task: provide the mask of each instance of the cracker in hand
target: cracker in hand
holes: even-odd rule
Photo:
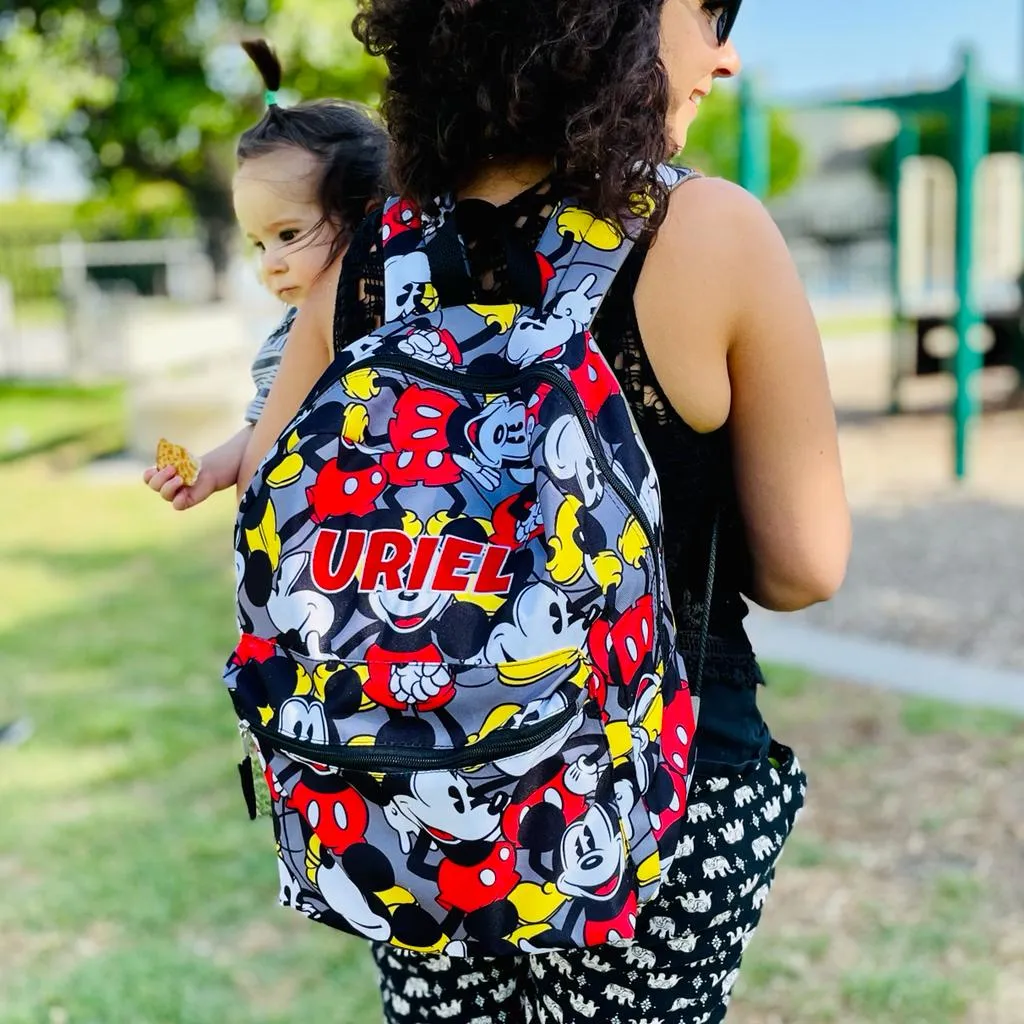
[[[200,467],[198,461],[193,458],[186,448],[173,444],[164,438],[160,438],[157,445],[156,466],[158,470],[172,465],[186,486],[192,486],[196,481]]]

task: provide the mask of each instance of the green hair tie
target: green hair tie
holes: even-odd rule
[[[265,102],[268,107],[277,106],[277,98],[278,94],[276,91],[268,90],[264,93]]]

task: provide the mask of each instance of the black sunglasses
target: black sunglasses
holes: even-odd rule
[[[742,0],[714,0],[704,4],[706,9],[719,12],[716,24],[716,33],[718,45],[723,47],[728,40],[734,28]]]

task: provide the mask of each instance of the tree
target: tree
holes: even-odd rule
[[[257,75],[236,43],[243,38],[266,34],[277,46],[285,65],[287,99],[332,95],[375,102],[384,73],[380,63],[365,56],[349,29],[356,6],[348,0],[160,0],[22,0],[19,9],[0,18],[0,135],[20,144],[47,137],[65,142],[78,152],[89,175],[102,187],[124,195],[140,182],[169,181],[180,187],[205,231],[208,249],[218,271],[225,266],[234,228],[230,197],[234,139],[262,112],[262,92]]]
[[[30,9],[0,14],[0,51],[4,75],[0,76],[0,126],[5,126],[8,133],[23,143],[45,142],[58,132],[77,108],[84,104],[108,105],[112,101],[116,91],[113,83],[103,74],[77,63],[77,57],[94,39],[96,27],[81,11],[70,11],[62,18],[46,15],[39,19]]]
[[[690,129],[686,146],[681,161],[704,172],[734,180],[738,178],[740,120],[739,97],[737,91],[732,89],[717,89],[702,102],[700,115]],[[799,141],[789,130],[785,113],[778,110],[772,110],[769,115],[770,161],[769,196],[785,193],[798,179],[802,170],[803,152]]]

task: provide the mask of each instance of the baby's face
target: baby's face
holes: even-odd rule
[[[287,147],[268,154],[250,158],[241,165],[233,181],[233,198],[236,217],[247,238],[259,255],[259,273],[263,284],[277,297],[289,305],[300,306],[328,262],[331,245],[337,234],[336,226],[326,221],[316,197],[320,168],[315,156],[297,147]]]

